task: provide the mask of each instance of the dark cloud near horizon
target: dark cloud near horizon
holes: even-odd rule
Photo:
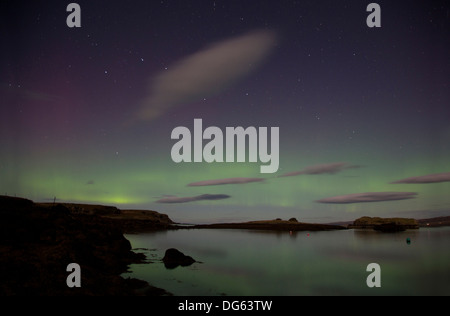
[[[262,182],[266,180],[263,178],[228,178],[226,179],[219,179],[196,182],[188,184],[188,186],[211,186],[218,185],[237,184],[243,184],[257,182]]]
[[[178,197],[174,196],[166,197],[162,199],[156,201],[156,203],[176,204],[179,203],[186,203],[198,201],[212,201],[226,199],[230,198],[231,196],[223,194],[205,194],[201,195],[192,197]]]
[[[450,182],[450,172],[445,172],[447,173],[442,173],[426,175],[422,176],[412,177],[392,182],[390,183],[393,184],[420,184],[435,183],[446,182]]]
[[[371,202],[375,202],[394,201],[399,200],[412,199],[416,197],[418,193],[410,192],[370,192],[366,193],[361,193],[344,195],[327,198],[315,201],[319,203],[338,204],[362,203]]]
[[[300,171],[296,171],[287,173],[279,176],[277,177],[287,177],[301,175],[307,174],[305,175],[331,174],[335,174],[340,172],[346,169],[358,168],[362,167],[358,165],[351,165],[347,163],[339,162],[340,163],[335,163],[321,164],[307,167]]]

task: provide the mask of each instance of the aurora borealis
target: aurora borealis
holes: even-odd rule
[[[60,201],[114,205],[120,208],[152,209],[164,213],[179,222],[214,222],[297,217],[300,221],[327,222],[350,220],[363,216],[408,216],[417,218],[450,215],[450,118],[449,3],[444,1],[377,1],[381,8],[382,28],[369,28],[366,24],[368,1],[215,1],[80,1],[81,28],[69,28],[66,24],[68,1],[3,1],[1,5],[0,114],[0,194],[15,195],[38,201]],[[171,131],[180,125],[193,129],[194,119],[202,119],[204,126],[216,126],[224,130],[229,126],[279,127],[279,171],[274,174],[260,174],[260,163],[174,163],[171,158]],[[373,192],[376,199],[360,203],[320,203],[329,199]]]

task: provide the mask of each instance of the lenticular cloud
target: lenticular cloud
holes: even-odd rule
[[[449,182],[450,180],[450,172],[446,172],[448,173],[441,173],[428,175],[413,177],[408,178],[400,180],[393,182],[390,183],[395,184],[421,184],[432,183]]]
[[[276,44],[276,36],[274,32],[263,30],[250,32],[241,36],[222,41],[183,59],[159,74],[150,82],[148,96],[141,102],[141,106],[137,114],[137,120],[152,120],[160,116],[173,107],[200,100],[205,97],[216,94],[256,69],[264,61]]]
[[[335,174],[340,172],[346,169],[354,168],[358,168],[361,166],[350,165],[347,163],[340,162],[336,163],[332,163],[316,165],[307,167],[300,171],[291,172],[284,174],[278,177],[287,177],[301,175],[307,175],[330,174]]]
[[[361,203],[370,202],[374,202],[391,201],[400,200],[411,199],[416,197],[417,193],[409,192],[371,192],[367,193],[361,193],[345,195],[326,198],[316,201],[320,203],[339,204]]]
[[[189,197],[178,197],[174,196],[166,197],[155,202],[158,203],[175,204],[182,203],[186,203],[198,201],[202,201],[209,200],[209,201],[220,200],[230,198],[230,196],[229,195],[219,194],[206,194],[197,196]]]
[[[257,182],[262,182],[266,180],[263,178],[228,178],[226,179],[218,179],[196,182],[188,184],[188,186],[213,186],[218,185],[237,184],[243,184]]]

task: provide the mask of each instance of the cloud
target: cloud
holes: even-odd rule
[[[202,99],[220,92],[257,68],[260,63],[265,60],[277,42],[275,32],[261,30],[252,32],[211,45],[203,50],[183,59],[158,75],[150,82],[148,95],[141,103],[141,107],[136,115],[138,120],[152,120],[160,116],[173,107]]]
[[[227,179],[223,179],[209,180],[192,183],[188,184],[188,186],[211,186],[218,185],[237,184],[243,184],[255,182],[261,182],[266,180],[263,178],[229,178]]]
[[[335,174],[343,170],[353,168],[358,168],[361,166],[353,165],[349,165],[348,163],[344,163],[340,162],[341,163],[332,163],[316,165],[307,167],[300,171],[291,172],[278,176],[281,177],[287,177],[300,175],[305,174],[309,175],[326,174]]]
[[[316,201],[320,203],[341,204],[357,203],[374,202],[391,201],[400,200],[411,199],[416,197],[417,193],[409,192],[370,192],[368,193],[362,193],[345,195],[327,198]]]
[[[450,172],[446,172],[448,173],[443,173],[433,174],[415,177],[412,177],[392,182],[390,183],[393,184],[421,184],[432,183],[449,182],[450,180]]]
[[[205,195],[201,195],[192,197],[178,197],[174,196],[166,197],[162,199],[156,201],[156,203],[165,203],[169,204],[184,203],[207,200],[218,200],[230,198],[230,196],[229,195],[219,194],[213,194],[215,195],[207,194],[203,194]]]

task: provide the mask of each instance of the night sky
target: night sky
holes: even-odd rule
[[[165,213],[178,222],[223,222],[295,217],[305,222],[330,222],[354,219],[363,216],[408,216],[417,218],[450,215],[450,5],[448,1],[377,1],[381,8],[381,28],[369,28],[366,23],[368,1],[80,1],[81,27],[69,28],[66,23],[68,1],[7,1],[1,2],[0,35],[0,194],[15,195],[41,202],[56,201],[113,205],[120,208],[151,209]],[[177,141],[170,138],[173,128],[184,126],[193,131],[194,119],[202,119],[205,127],[279,127],[279,170],[273,174],[260,174],[261,163],[174,163],[170,151]]]

